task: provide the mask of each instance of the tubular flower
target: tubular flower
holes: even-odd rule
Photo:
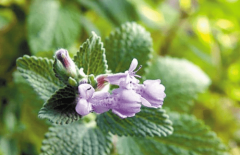
[[[96,92],[92,95],[94,96],[88,101],[92,104],[92,107],[93,111],[100,114],[105,112],[109,111],[112,106],[113,105],[115,100],[112,98],[108,92]]]
[[[75,108],[76,112],[81,115],[84,116],[88,114],[92,111],[92,106],[90,102],[89,101],[92,97],[94,92],[95,92],[94,88],[89,84],[82,84],[78,86],[79,98],[78,96],[76,103],[77,101],[77,104]]]
[[[138,63],[137,59],[134,58],[131,63],[129,70],[124,73],[120,73],[109,75],[103,75],[98,77],[97,80],[98,81],[100,86],[101,86],[103,82],[104,84],[104,81],[106,81],[110,83],[111,84],[116,85],[120,85],[120,82],[125,81],[127,79],[129,82],[130,80],[135,83],[139,83],[139,80],[134,77],[141,77],[138,75],[136,75],[136,73],[141,67],[141,65],[137,71],[134,71],[136,68],[138,64]]]
[[[161,84],[159,83],[162,82],[158,79],[156,80],[148,80],[144,81],[143,86],[142,84],[136,85],[135,86],[133,89],[139,94],[142,96],[141,101],[143,105],[149,107],[158,108],[162,106],[164,99],[166,96],[165,92],[164,94],[165,87]]]
[[[118,116],[122,118],[131,117],[135,116],[136,113],[140,112],[141,104],[140,105],[141,100],[141,96],[133,91],[134,90],[122,89],[124,88],[120,88],[113,90],[113,94],[112,94],[116,100],[117,101],[116,105],[111,108],[113,113],[117,114]]]

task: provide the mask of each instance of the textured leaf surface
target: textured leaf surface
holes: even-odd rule
[[[158,57],[156,60],[155,58],[151,67],[150,67],[148,72],[146,76],[147,79],[161,79],[161,83],[165,86],[166,89],[165,92],[167,96],[164,101],[164,107],[170,107],[172,111],[173,110],[180,111],[180,112],[184,111],[188,111],[189,109],[193,104],[192,100],[196,98],[198,93],[199,93],[205,90],[210,84],[210,80],[208,76],[197,66],[190,62],[184,59],[173,58],[169,57]]]
[[[74,88],[68,86],[57,91],[44,105],[39,112],[38,116],[41,118],[45,118],[49,119],[52,123],[61,124],[66,124],[71,123],[80,119],[81,118],[75,110],[75,106],[76,106],[75,100],[76,96]]]
[[[116,134],[120,136],[127,135],[143,137],[148,136],[159,136],[159,137],[163,136],[164,137],[171,134],[173,132],[172,123],[169,119],[168,115],[167,115],[163,109],[150,109],[142,108],[141,112],[136,114],[136,116],[124,119],[122,119],[116,115],[111,112],[104,113],[98,116],[97,121],[97,123],[101,130],[105,132],[109,132],[109,131],[114,134]]]
[[[102,155],[109,154],[111,145],[111,140],[109,135],[106,135],[101,132],[102,131],[97,128],[89,128],[84,125],[77,122],[75,123],[70,125],[66,125],[51,127],[49,128],[49,132],[45,135],[45,139],[43,140],[42,145],[41,152],[42,150],[42,155],[50,155],[54,154],[61,155]]]
[[[133,58],[137,58],[139,63],[139,65],[143,65],[143,68],[146,68],[149,64],[148,62],[151,56],[152,50],[153,52],[152,45],[152,40],[149,32],[147,32],[144,28],[139,25],[135,23],[126,23],[112,32],[108,38],[106,38],[105,45],[106,52],[109,69],[111,69],[113,73],[122,72],[126,71],[129,67]],[[144,73],[144,69],[142,69],[137,73],[140,74],[140,75]]]
[[[28,37],[31,49],[33,53],[44,51],[55,50],[59,48],[67,48],[71,46],[77,38],[80,32],[80,12],[76,5],[71,5],[71,3],[67,3],[61,4],[61,2],[56,0],[35,0],[30,6],[30,10],[28,19],[27,23],[28,27]]]
[[[93,32],[92,31],[92,36],[85,42],[81,45],[79,52],[76,53],[78,54],[74,57],[74,61],[79,68],[84,68],[84,73],[88,75],[93,74],[96,76],[97,75],[106,73],[108,68],[105,54],[105,50],[103,47],[103,43],[101,42],[101,38],[98,36]]]
[[[38,58],[34,56],[30,57],[29,56],[25,56],[23,57],[18,59],[17,62],[17,68],[24,78],[28,80],[28,81],[34,89],[41,97],[41,98],[45,100],[49,99],[54,92],[62,87],[63,87],[63,83],[58,80],[55,76],[52,66],[53,65],[53,61],[45,58]]]
[[[210,131],[210,129],[202,122],[198,120],[194,117],[186,114],[182,115],[175,113],[170,113],[170,118],[173,122],[174,133],[167,137],[153,137],[143,138],[123,137],[119,137],[117,145],[117,148],[120,155],[130,154],[133,155],[147,155],[149,154],[170,155],[223,155],[227,154],[225,145],[223,145],[214,132]]]

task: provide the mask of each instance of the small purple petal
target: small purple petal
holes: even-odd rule
[[[79,99],[77,102],[77,104],[75,108],[76,111],[79,115],[84,116],[90,113],[92,109],[91,106],[92,105],[88,102],[87,101],[86,99]]]
[[[137,59],[134,58],[131,63],[130,67],[128,71],[129,71],[129,73],[133,72],[136,68],[138,64],[138,63]]]
[[[141,97],[141,101],[144,106],[148,107],[152,107],[152,106],[145,98]]]

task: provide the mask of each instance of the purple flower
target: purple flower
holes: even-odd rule
[[[76,77],[77,73],[77,69],[74,62],[72,60],[69,55],[67,50],[63,49],[59,49],[56,53],[56,59],[59,61],[56,61],[56,67],[58,74],[63,74],[59,76],[75,77]],[[60,64],[59,62],[60,60]]]
[[[90,102],[89,101],[92,97],[94,92],[95,92],[94,88],[89,84],[82,84],[78,86],[79,97],[77,97],[77,101],[76,99],[77,104],[75,108],[76,112],[82,116],[84,116],[88,114],[92,111],[92,106]]]
[[[116,105],[112,107],[111,108],[113,113],[117,114],[119,117],[124,118],[131,117],[135,116],[136,113],[140,112],[141,104],[140,105],[141,100],[141,96],[133,91],[134,90],[122,89],[124,88],[120,88],[113,90],[113,94],[112,94],[116,100]]]
[[[114,101],[114,100],[110,95],[108,92],[95,92],[92,97],[89,101],[92,105],[92,107],[93,111],[99,114],[106,112],[110,109]]]
[[[161,84],[159,83],[162,82],[158,79],[156,80],[148,80],[144,81],[143,85],[137,85],[139,86],[135,87],[135,91],[142,96],[141,101],[144,106],[156,108],[161,107],[163,103],[164,99],[166,96],[165,92],[164,94],[165,87]]]
[[[136,68],[138,64],[138,63],[137,59],[134,58],[131,63],[129,70],[124,73],[119,73],[110,75],[106,75],[100,76],[98,77],[103,79],[105,80],[104,81],[108,81],[111,84],[116,85],[120,85],[120,82],[125,81],[128,83],[129,80],[130,82],[130,80],[134,83],[139,83],[139,80],[134,77],[141,77],[137,75],[136,76],[136,72],[141,68],[141,65],[137,71],[134,71]],[[99,82],[103,81],[103,80],[98,80]],[[125,80],[127,79],[128,81]]]

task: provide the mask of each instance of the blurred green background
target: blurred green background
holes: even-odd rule
[[[0,0],[0,112],[0,154],[7,155],[23,154],[26,155],[39,154],[42,139],[49,126],[45,121],[38,118],[37,114],[43,102],[16,70],[16,59],[24,54],[52,58],[54,51],[59,48],[67,48],[72,56],[77,51],[79,47],[89,36],[92,30],[104,39],[115,28],[128,21],[134,21],[146,28],[151,33],[155,54],[163,56],[168,55],[174,57],[184,58],[192,62],[198,66],[209,76],[212,81],[210,88],[205,92],[199,95],[192,112],[197,118],[201,119],[214,130],[222,140],[230,149],[229,152],[235,155],[240,154],[240,51],[240,1],[236,0],[140,0],[74,0],[70,1],[64,0]]]

